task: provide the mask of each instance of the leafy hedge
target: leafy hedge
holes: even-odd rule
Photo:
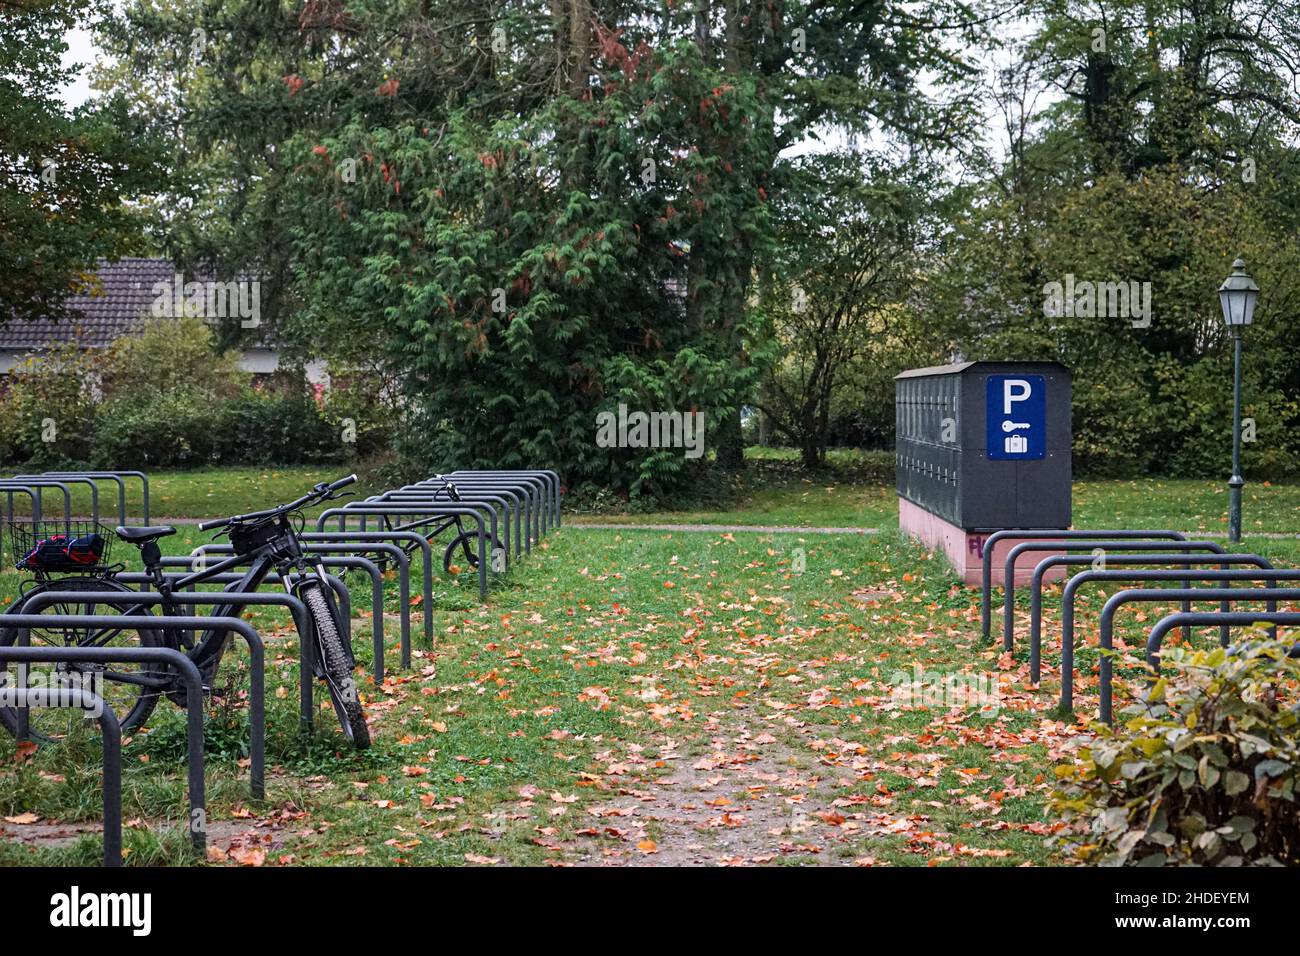
[[[120,340],[104,353],[62,346],[44,355],[30,357],[11,375],[8,392],[0,400],[0,458],[9,466],[125,468],[191,467],[212,464],[284,465],[352,460],[379,453],[391,440],[391,417],[365,377],[356,376],[318,401],[305,382],[285,376],[278,389],[250,388],[248,375],[238,369],[236,353],[215,351],[211,331],[198,319],[168,320],[148,324],[140,334]]]
[[[1291,642],[1258,640],[1228,652],[1219,647],[1211,651],[1172,650],[1164,658],[1173,675],[1154,684],[1147,703],[1127,711],[1131,717],[1116,730],[1103,730],[1097,744],[1081,752],[1079,761],[1056,768],[1062,782],[1053,809],[1076,827],[1067,842],[1080,860],[1115,865],[1300,865],[1300,809],[1296,803],[1300,772],[1300,706],[1296,702],[1300,662],[1287,656]]]

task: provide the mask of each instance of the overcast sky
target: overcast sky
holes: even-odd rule
[[[65,102],[71,107],[80,106],[91,94],[88,79],[89,68],[94,62],[96,54],[89,32],[83,29],[74,29],[65,34],[65,42],[69,45],[63,59],[64,66],[79,64],[83,67],[73,83],[64,89],[62,96]]]

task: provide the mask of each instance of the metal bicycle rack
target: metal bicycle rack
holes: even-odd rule
[[[981,615],[982,637],[985,642],[991,641],[991,588],[993,546],[999,541],[1007,539],[1033,539],[1072,540],[1102,539],[1115,540],[1135,538],[1185,540],[1185,536],[1180,532],[1164,529],[1145,530],[1124,529],[1120,530],[1066,530],[1062,531],[1042,530],[1004,530],[996,531],[983,541],[981,556]]]
[[[103,754],[102,767],[103,787],[103,866],[108,867],[120,867],[122,862],[121,778],[121,729],[115,714],[96,694],[77,688],[60,689],[55,695],[55,702],[51,702],[49,693],[42,690],[35,691],[0,688],[0,704],[17,707],[25,710],[35,707],[45,707],[83,710],[100,723]]]
[[[34,522],[43,520],[43,506],[42,488],[57,488],[62,491],[64,502],[64,525],[70,525],[72,518],[72,492],[65,482],[54,479],[38,479],[20,480],[0,478],[0,491],[7,491],[7,514],[10,520],[14,519],[13,500],[13,492],[27,492],[32,500],[32,513],[31,518]]]
[[[1037,551],[1077,551],[1087,547],[1091,551],[1140,551],[1145,548],[1154,551],[1206,551],[1218,554],[1226,553],[1222,545],[1208,541],[1181,541],[1165,543],[1161,542],[1099,539],[1086,541],[1052,540],[1024,542],[1015,546],[1008,552],[1006,560],[1006,575],[1004,579],[1003,636],[1003,650],[1009,652],[1014,648],[1014,596],[1015,592],[1014,571],[1016,562],[1021,554]]]
[[[1197,592],[1195,600],[1221,600],[1225,602],[1256,601],[1265,603],[1268,614],[1277,614],[1277,601],[1300,601],[1300,588],[1269,588],[1255,590],[1226,588],[1132,589],[1118,592],[1107,600],[1102,612],[1101,625],[1101,646],[1103,650],[1099,669],[1100,719],[1109,724],[1112,719],[1112,661],[1114,616],[1122,605],[1135,602],[1159,603],[1168,600],[1177,600],[1192,592]],[[1220,645],[1226,648],[1229,642],[1229,627],[1220,620]],[[1271,629],[1275,637],[1277,629],[1275,620]],[[1231,611],[1218,611],[1217,615],[1231,614]],[[1192,615],[1196,612],[1183,611],[1179,614]]]
[[[471,507],[452,507],[440,506],[436,508],[427,505],[410,508],[406,506],[353,504],[350,508],[327,508],[317,519],[317,532],[325,533],[325,523],[332,518],[338,519],[339,531],[347,531],[347,518],[384,515],[429,516],[456,516],[471,519],[477,524],[478,540],[478,572],[480,599],[486,601],[488,585],[487,579],[488,561],[486,526],[483,514]]]
[[[558,473],[552,470],[536,469],[521,469],[517,470],[504,469],[500,470],[462,470],[438,476],[454,481],[460,479],[478,476],[485,477],[501,477],[513,479],[528,478],[536,478],[542,480],[549,490],[552,516],[556,527],[561,525],[562,486]]]
[[[1163,618],[1152,627],[1146,643],[1146,660],[1154,675],[1159,673],[1159,652],[1164,637],[1170,630],[1180,626],[1210,626],[1247,627],[1261,623],[1290,626],[1300,626],[1300,612],[1217,612],[1176,612]],[[1300,657],[1300,644],[1296,644],[1288,653],[1288,657]]]
[[[4,480],[21,481],[42,481],[55,480],[68,484],[86,485],[90,489],[91,505],[91,520],[98,524],[100,517],[98,487],[95,481],[87,477],[75,476],[58,476],[56,480],[50,476],[35,474],[20,474],[11,476]]]
[[[1062,709],[1072,709],[1073,683],[1073,662],[1075,650],[1075,598],[1081,585],[1094,581],[1141,582],[1176,582],[1188,588],[1190,581],[1215,581],[1285,580],[1300,579],[1300,571],[1275,570],[1268,560],[1259,555],[1234,553],[1215,557],[1158,555],[1145,563],[1178,564],[1188,568],[1194,564],[1251,564],[1254,569],[1207,568],[1192,570],[1155,569],[1091,570],[1074,575],[1066,585],[1062,595]],[[1191,625],[1185,627],[1185,638],[1190,639]],[[1190,611],[1190,601],[1184,601],[1183,611]],[[1133,563],[1121,559],[1111,563]],[[1225,602],[1220,609],[1228,609]]]
[[[303,603],[292,595],[280,593],[247,593],[220,591],[197,592],[179,591],[166,596],[154,591],[125,592],[117,591],[50,591],[36,592],[23,603],[24,610],[34,614],[61,602],[134,604],[159,606],[171,603],[186,605],[282,606],[289,610],[300,635],[300,698],[301,718],[304,726],[311,727],[313,719],[313,645],[311,641],[313,622]],[[170,629],[170,618],[160,615],[154,619],[159,630]]]
[[[364,555],[375,552],[386,554],[398,565],[399,576],[399,598],[400,644],[403,668],[410,668],[410,587],[409,558],[397,545],[387,543],[359,544],[315,542],[305,542],[309,553],[321,555],[355,555],[367,560]],[[206,544],[197,547],[191,551],[191,557],[202,557],[207,554],[231,555],[235,553],[233,546],[228,544]],[[382,574],[377,563],[371,562],[381,582]],[[377,680],[382,683],[382,662]]]
[[[0,646],[0,661],[49,663],[85,661],[155,663],[173,667],[186,686],[188,696],[201,702],[203,698],[201,675],[191,660],[178,650],[168,648],[92,647],[44,647]],[[203,710],[201,706],[187,709],[187,761],[190,814],[188,825],[193,846],[201,851],[205,847],[206,837],[205,780]],[[151,623],[124,621],[118,616],[15,615],[17,626],[46,626],[52,623],[74,626],[115,626],[139,631],[151,629]],[[23,739],[24,710],[19,709],[19,739]]]
[[[426,640],[432,647],[433,635],[432,549],[427,539],[415,532],[384,531],[360,531],[304,532],[299,534],[300,539],[309,542],[336,542],[341,543],[364,542],[395,542],[408,541],[416,545],[422,554],[423,613]]]
[[[494,539],[500,540],[504,552],[503,556],[508,566],[513,541],[515,557],[521,557],[521,537],[526,537],[521,516],[518,499],[512,502],[504,496],[516,497],[506,489],[500,493],[486,494],[477,490],[462,491],[458,489],[458,497],[454,499],[419,490],[399,489],[365,499],[359,504],[383,504],[387,503],[410,506],[418,506],[426,503],[438,505],[451,504],[483,505],[488,507],[493,517],[492,528]],[[513,534],[510,525],[513,517],[515,528]],[[502,534],[497,538],[498,521]]]
[[[382,683],[384,670],[383,657],[384,636],[383,621],[383,591],[382,576],[376,564],[368,559],[360,557],[321,556],[320,562],[326,567],[339,567],[364,570],[370,575],[372,584],[372,644],[376,657],[374,666],[376,685]],[[187,568],[191,571],[197,570],[194,558],[163,556],[160,562],[161,567]],[[352,639],[349,630],[348,639]]]
[[[451,504],[485,507],[490,515],[490,524],[493,541],[501,541],[503,557],[508,567],[511,541],[510,520],[512,516],[518,519],[519,513],[517,509],[513,509],[504,497],[498,495],[462,494],[456,499],[439,498],[431,495],[416,493],[386,492],[382,495],[374,496],[357,503],[364,505],[377,505],[392,504],[413,507],[418,507],[428,504],[436,505]],[[518,533],[513,538],[518,547]],[[362,524],[364,530],[366,523],[364,518]],[[502,534],[497,534],[499,527]]]
[[[491,478],[470,478],[459,480],[453,483],[458,493],[506,495],[516,503],[516,512],[522,509],[522,521],[520,513],[515,515],[516,538],[522,538],[523,552],[530,552],[533,541],[538,540],[547,528],[549,509],[543,506],[540,487],[530,482]],[[446,497],[445,487],[434,479],[428,479],[413,485],[409,485],[396,491],[397,496],[420,495],[431,495],[442,500],[455,500]],[[520,542],[516,540],[515,551],[517,557],[520,553]]]
[[[407,486],[407,490],[414,489],[441,491],[446,483],[453,484],[458,491],[462,489],[502,492],[507,490],[521,496],[528,510],[526,522],[531,540],[539,540],[544,533],[549,530],[554,520],[548,489],[540,478],[469,475],[457,477],[440,476],[422,481],[413,486]]]
[[[142,525],[148,525],[150,504],[148,476],[143,472],[131,470],[112,471],[47,471],[42,475],[54,478],[62,476],[76,476],[102,480],[112,480],[117,484],[119,491],[119,512],[123,517],[122,524],[126,524],[127,509],[126,500],[126,479],[139,479],[142,485]]]
[[[1151,565],[1181,566],[1208,565],[1251,564],[1268,570],[1273,565],[1261,556],[1213,552],[1214,556],[1183,554],[1139,554],[1125,552],[1118,555],[1107,555],[1106,562],[1111,565],[1126,565],[1130,566]],[[1041,623],[1043,593],[1042,578],[1051,567],[1090,564],[1094,561],[1091,555],[1054,555],[1040,561],[1033,573],[1030,616],[1031,632],[1031,678],[1036,683],[1040,675]],[[1076,585],[1074,580],[1086,574],[1101,574],[1102,570],[1077,573],[1062,590],[1062,611],[1064,624],[1068,613],[1068,628],[1073,631],[1074,598],[1079,587],[1090,578],[1085,578]],[[1191,587],[1191,582],[1200,576],[1200,572],[1186,571],[1178,577],[1185,587]],[[1139,572],[1135,569],[1118,572],[1122,577],[1116,579],[1136,580]],[[1185,636],[1190,637],[1190,628]]]
[[[340,612],[343,617],[344,635],[347,640],[351,641],[351,605],[350,594],[346,585],[341,579],[333,575],[327,575],[327,580],[340,606]],[[147,588],[153,586],[153,578],[147,572],[121,572],[114,576],[120,583],[141,585]],[[202,584],[225,585],[237,583],[243,580],[243,575],[236,572],[228,572],[205,580]],[[176,591],[172,593],[243,593],[241,592],[209,592],[199,591],[197,584],[190,584],[187,591]],[[163,572],[164,576],[174,581],[184,577],[182,572]],[[284,592],[272,590],[270,594],[279,595]],[[297,575],[291,577],[291,583],[296,583]],[[267,582],[263,582],[263,587],[274,586]],[[147,591],[135,591],[135,593],[151,593]]]

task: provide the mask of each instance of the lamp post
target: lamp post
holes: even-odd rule
[[[1234,346],[1234,375],[1232,473],[1229,483],[1229,523],[1228,538],[1230,542],[1239,542],[1241,537],[1241,492],[1244,482],[1240,473],[1241,431],[1242,345],[1243,328],[1251,324],[1259,289],[1253,279],[1246,273],[1244,260],[1238,257],[1233,264],[1233,272],[1219,288],[1219,296],[1225,323],[1232,331]]]

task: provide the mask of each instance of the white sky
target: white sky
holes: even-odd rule
[[[69,31],[65,35],[65,41],[69,46],[63,58],[63,64],[70,67],[74,64],[81,64],[82,68],[72,83],[62,91],[62,97],[69,107],[79,106],[89,98],[92,92],[89,85],[88,73],[98,54],[92,43],[89,31],[80,28]]]

